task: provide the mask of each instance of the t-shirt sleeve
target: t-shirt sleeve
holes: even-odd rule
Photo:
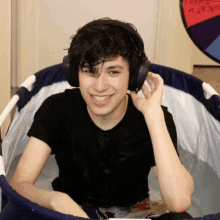
[[[177,148],[177,133],[175,124],[173,118],[172,114],[167,110],[168,108],[164,106],[161,105],[162,108],[164,113],[166,125],[172,141],[176,151],[179,157],[179,154]],[[151,167],[156,166],[155,162],[155,158],[153,157],[152,156]]]
[[[55,96],[51,96],[44,100],[44,101],[40,107],[35,114],[33,122],[30,129],[27,134],[30,138],[32,136],[45,142],[52,150],[51,154],[55,154],[54,150],[55,151],[54,147],[58,141],[59,135],[59,130],[60,118],[59,114],[58,105],[59,105],[53,97]]]

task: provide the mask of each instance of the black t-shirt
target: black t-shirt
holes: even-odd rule
[[[88,113],[86,104],[79,89],[76,88],[72,89],[68,89],[61,93],[53,95],[47,98],[36,112],[33,123],[28,133],[29,137],[33,136],[47,143],[52,150],[51,154],[55,154],[55,158],[59,169],[59,176],[51,183],[54,190],[66,193],[75,201],[79,204],[92,204],[97,207],[120,206],[125,206],[136,203],[144,199],[149,197],[148,177],[151,167],[155,166],[155,160],[150,135],[143,115],[133,104],[132,98],[129,93],[128,107],[126,113],[121,121],[112,129],[104,131],[97,127],[91,119]],[[161,106],[164,112],[166,124],[170,135],[174,145],[177,151],[177,139],[176,128],[171,114],[167,111],[167,107]]]

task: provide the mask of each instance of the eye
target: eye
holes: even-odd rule
[[[109,73],[113,73],[114,75],[120,73],[119,71],[112,71]]]
[[[83,69],[82,72],[87,73],[90,71],[86,69]]]
[[[90,72],[90,70],[88,69],[83,69],[82,72],[85,73],[89,74]]]

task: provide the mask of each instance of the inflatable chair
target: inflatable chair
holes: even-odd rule
[[[192,203],[190,208],[187,212],[195,219],[220,219],[220,98],[218,94],[210,85],[191,75],[168,67],[152,64],[149,71],[162,75],[161,76],[164,80],[164,92],[161,105],[168,107],[168,111],[172,114],[177,129],[178,149],[181,161],[194,178],[195,189],[192,199]],[[62,92],[66,89],[72,88],[67,81],[62,63],[44,69],[29,77],[20,87],[3,112],[0,117],[0,127],[12,109],[16,104],[16,111],[12,121],[8,129],[6,137],[1,142],[0,171],[1,205],[0,220],[6,220],[19,219],[44,220],[84,219],[76,216],[63,214],[40,206],[26,199],[14,191],[8,183],[27,144],[29,139],[27,134],[33,121],[35,113],[45,99],[53,94]],[[58,176],[58,169],[54,155],[51,155],[44,169],[38,179],[35,185],[41,188],[52,190],[51,181]],[[156,200],[161,199],[159,185],[151,169],[149,176],[150,200]],[[98,219],[96,211],[88,208],[88,214],[91,219]],[[139,96],[144,95],[140,91]]]

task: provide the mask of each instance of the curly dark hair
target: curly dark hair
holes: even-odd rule
[[[122,27],[113,25],[105,24],[100,24],[99,20],[100,21],[104,20],[121,22],[125,26],[129,28],[133,28],[134,32],[138,33],[136,29],[132,24],[123,22],[118,20],[113,20],[107,17],[103,18],[93,21],[92,24],[89,23],[82,27],[77,30],[77,34],[72,36],[72,41],[68,51],[69,58],[72,65],[76,68],[77,72],[81,69],[86,66],[88,67],[91,73],[95,73],[94,67],[99,64],[108,61],[115,59],[119,55],[123,57],[127,61],[129,65],[129,71],[131,75],[135,74],[139,67],[142,61],[139,55],[139,49],[133,35],[128,31]],[[141,38],[142,43],[143,45],[143,41]]]

